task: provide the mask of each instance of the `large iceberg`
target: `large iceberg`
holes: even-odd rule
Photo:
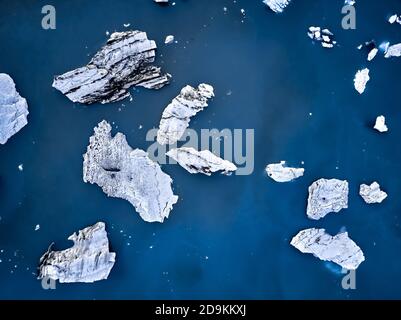
[[[106,103],[122,100],[130,95],[128,89],[133,86],[141,86],[150,89],[158,89],[169,83],[170,78],[169,74],[162,73],[161,68],[151,64],[155,61],[156,43],[152,40],[148,40],[146,33],[141,31],[126,31],[113,33],[107,43],[92,59],[89,64],[56,77],[54,78],[53,86],[67,96],[71,101],[80,103],[89,104],[97,102]]]
[[[300,232],[292,239],[291,244],[293,246],[303,253],[309,253],[324,261],[330,261],[335,263],[348,270],[356,270],[358,267],[365,259],[364,255],[361,249],[354,241],[350,239],[347,232],[340,233],[335,236],[332,236],[326,233],[325,229],[320,229],[310,228],[312,229],[307,229]]]
[[[162,222],[168,217],[173,205],[177,202],[178,198],[173,192],[171,187],[172,181],[171,177],[162,171],[159,165],[148,157],[147,153],[139,149],[134,150],[128,145],[125,135],[118,133],[113,137],[111,135],[111,125],[103,120],[94,130],[94,134],[90,139],[90,143],[84,156],[83,169],[83,180],[101,187],[104,193],[111,197],[121,198],[130,202],[143,219],[148,222]]]
[[[39,268],[39,279],[48,278],[55,280],[59,280],[60,283],[73,283],[77,282],[90,283],[108,278],[108,276],[115,262],[115,253],[109,251],[109,243],[104,222],[99,222],[94,225],[79,231],[77,235],[76,232],[67,239],[74,242],[73,247],[62,251],[52,251],[51,248],[41,257]]]
[[[0,144],[5,144],[8,140],[11,137],[22,129],[27,124],[28,106],[26,99],[21,97],[17,91],[13,79],[7,74],[1,73],[0,76]]]

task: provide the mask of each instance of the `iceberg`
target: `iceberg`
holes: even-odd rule
[[[9,139],[23,128],[28,122],[27,117],[29,113],[28,110],[28,105],[26,99],[21,97],[17,91],[13,79],[8,74],[0,73],[0,144],[5,144]]]
[[[41,257],[39,268],[39,279],[48,278],[55,280],[59,280],[60,283],[90,283],[101,280],[107,279],[111,270],[114,266],[116,254],[109,251],[109,243],[104,222],[99,222],[94,225],[79,231],[77,235],[76,232],[67,239],[75,242],[71,248],[61,251],[52,251],[50,246],[48,251]]]
[[[385,192],[380,189],[380,185],[376,182],[374,182],[370,185],[362,184],[360,187],[360,195],[364,200],[365,202],[369,204],[380,203],[384,201],[387,197],[388,196],[386,192]]]
[[[354,79],[354,86],[356,91],[360,93],[358,94],[363,94],[366,88],[367,83],[370,79],[369,72],[370,72],[368,68],[365,68],[365,69],[357,71],[357,72]]]
[[[172,181],[171,177],[162,171],[159,165],[151,160],[146,152],[139,149],[134,150],[128,145],[125,135],[118,133],[113,137],[111,135],[111,125],[103,120],[94,130],[94,134],[90,139],[90,143],[84,156],[83,169],[83,178],[84,182],[98,185],[109,196],[124,199],[131,203],[144,221],[151,222],[158,222],[162,223],[168,216],[174,204],[178,201],[178,197],[174,195],[171,187]]]
[[[343,209],[348,208],[348,198],[349,188],[348,183],[345,179],[344,181],[336,179],[319,179],[312,184],[309,188],[309,194],[307,208],[307,216],[311,219],[318,220],[324,217],[328,214],[333,212],[337,213]]]
[[[292,239],[291,244],[293,246],[303,253],[307,253],[312,254],[321,260],[333,262],[348,270],[356,270],[365,259],[364,255],[361,249],[354,241],[350,239],[347,232],[340,233],[335,236],[332,236],[326,233],[325,229],[318,229],[312,228],[301,231]]]
[[[272,164],[267,165],[266,169],[265,169],[269,177],[273,179],[274,181],[282,183],[287,182],[289,182],[299,178],[303,176],[305,170],[302,168],[295,168],[287,167],[285,161],[281,161],[280,163]]]
[[[237,170],[237,168],[234,164],[229,161],[221,159],[208,150],[198,151],[193,148],[182,147],[170,150],[166,155],[177,161],[180,166],[181,166],[186,170],[191,173],[202,173],[209,176],[215,172],[222,171],[223,174],[229,175],[233,172]]]
[[[183,135],[189,124],[191,118],[208,106],[208,100],[214,96],[214,91],[213,87],[207,84],[200,84],[196,89],[188,85],[183,88],[178,96],[173,99],[171,103],[167,106],[163,112],[157,135],[157,142],[162,145],[170,144],[169,145],[176,143]]]
[[[169,83],[171,76],[161,72],[161,68],[151,64],[155,61],[156,43],[152,40],[148,40],[146,33],[141,31],[128,31],[124,32],[117,32],[112,34],[104,47],[92,58],[88,65],[76,69],[55,77],[53,87],[65,94],[71,101],[86,104],[90,104],[98,102],[105,103],[115,102],[126,98],[131,95],[127,90],[133,86],[140,86],[149,89],[159,89]]]

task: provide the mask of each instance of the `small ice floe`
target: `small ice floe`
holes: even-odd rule
[[[126,28],[130,27],[131,24],[129,23],[127,23],[122,25]]]
[[[357,91],[361,94],[365,92],[367,82],[370,80],[369,71],[368,67],[364,69],[358,71],[355,76],[354,81],[354,86]]]
[[[175,38],[174,37],[173,35],[168,35],[165,39],[165,44],[169,44],[173,43]]]
[[[374,48],[369,52],[367,60],[370,61],[372,61],[376,56],[379,50],[376,48]]]
[[[344,3],[346,5],[354,6],[356,2],[355,0],[345,0]]]
[[[23,164],[19,164],[18,166],[18,170],[22,172],[24,168],[23,169]]]
[[[243,16],[245,16],[245,14],[246,14],[244,9],[242,8],[240,11]]]
[[[380,189],[380,185],[376,182],[373,182],[370,186],[363,183],[360,187],[360,191],[359,193],[360,195],[366,203],[371,204],[380,203],[384,201],[387,197],[388,196],[386,192],[385,192]]]
[[[34,230],[36,231],[40,230],[40,225],[38,224],[36,225]]]
[[[369,41],[364,43],[366,44],[362,44],[358,46],[358,50],[366,49],[367,53],[368,51],[368,55],[367,59],[368,61],[372,61],[376,56],[379,50],[376,45],[375,41],[373,40]]]
[[[398,57],[400,57],[401,55],[401,43],[393,45],[387,47],[387,50],[385,52],[385,58]]]
[[[168,0],[154,0],[154,2],[164,4],[166,4],[170,1]]]
[[[322,47],[327,48],[333,48],[336,43],[338,43],[334,40],[334,36],[333,34],[330,30],[326,29],[321,29],[320,27],[310,26],[308,32],[308,36],[313,40],[320,42]]]
[[[388,20],[389,23],[392,24],[396,23],[401,24],[401,15],[399,15],[395,14],[391,16]]]
[[[289,182],[299,178],[303,176],[305,170],[302,168],[294,168],[286,167],[286,162],[284,161],[279,162],[281,163],[267,165],[266,169],[265,169],[269,177],[275,181],[281,183]]]
[[[267,5],[270,9],[276,13],[282,13],[284,9],[288,6],[291,1],[292,0],[264,0],[263,3]]]
[[[384,116],[378,116],[375,124],[374,129],[382,133],[388,131],[388,128],[385,122],[386,120]]]

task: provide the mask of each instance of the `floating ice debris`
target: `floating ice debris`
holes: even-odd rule
[[[401,24],[401,15],[399,15],[395,14],[391,16],[388,20],[389,23],[392,24],[396,23]]]
[[[189,124],[191,118],[206,107],[208,106],[208,100],[214,96],[214,92],[213,87],[207,84],[200,84],[197,89],[190,86],[185,86],[181,91],[179,95],[173,99],[171,103],[166,107],[162,115],[157,136],[158,143],[162,145],[169,144],[173,144],[181,138]]]
[[[244,9],[241,9],[240,11],[243,16],[245,16],[245,14],[246,14]]]
[[[154,0],[154,2],[159,3],[167,3],[170,1],[168,0]]]
[[[152,40],[148,40],[146,33],[139,31],[128,31],[124,32],[117,32],[112,34],[106,44],[92,59],[88,65],[68,72],[55,78],[52,86],[57,89],[67,96],[71,101],[88,104],[99,102],[106,103],[118,101],[130,96],[128,89],[133,86],[140,86],[150,89],[158,89],[168,84],[171,76],[168,74],[162,73],[160,68],[152,65],[155,60],[156,43]]]
[[[34,230],[37,231],[40,229],[40,225],[38,224],[36,225]]]
[[[170,44],[174,42],[174,36],[172,35],[168,35],[165,39],[165,44]]]
[[[385,58],[396,57],[400,57],[401,55],[401,43],[400,43],[398,44],[397,44],[389,46],[385,52]]]
[[[18,166],[18,170],[22,172],[24,168],[23,169],[23,164],[19,164]]]
[[[128,145],[125,135],[118,133],[113,137],[111,135],[111,125],[103,120],[94,130],[94,134],[90,139],[90,143],[84,156],[83,169],[83,180],[92,184],[96,184],[101,187],[104,193],[111,197],[121,198],[130,202],[143,219],[148,222],[162,222],[168,217],[173,205],[177,202],[178,198],[173,192],[171,187],[172,179],[161,170],[160,166],[149,158],[147,153],[139,149],[134,150]]]
[[[270,9],[276,13],[282,13],[284,9],[288,6],[291,1],[292,0],[264,0],[263,3],[267,5]]]
[[[346,5],[354,6],[356,2],[355,0],[345,0],[344,3]]]
[[[343,209],[348,208],[348,195],[349,191],[348,182],[335,179],[328,180],[326,179],[320,179],[312,184],[309,188],[309,195],[307,207],[307,216],[311,219],[318,220],[324,217],[328,214],[332,212],[337,213]]]
[[[115,253],[109,252],[109,243],[105,229],[105,225],[102,221],[98,223],[79,231],[77,235],[76,232],[67,239],[74,242],[73,247],[62,251],[51,251],[51,247],[40,259],[39,272],[39,279],[48,278],[55,280],[59,280],[60,283],[68,283],[79,282],[90,283],[108,278],[108,276],[115,262]]]
[[[386,124],[385,123],[386,120],[384,116],[378,116],[376,120],[375,127],[373,128],[382,133],[388,131],[388,128]]]
[[[129,23],[127,23],[122,25],[126,28],[127,28],[132,24]]]
[[[22,129],[27,124],[28,106],[26,99],[21,97],[17,91],[13,79],[8,74],[0,73],[0,144],[5,144],[8,140],[10,138]]]
[[[323,261],[330,261],[335,263],[348,270],[356,270],[358,267],[365,259],[363,252],[354,241],[350,239],[347,232],[340,233],[335,236],[332,236],[326,233],[325,229],[318,229],[312,228],[301,231],[292,239],[291,244],[293,246],[303,253],[309,253]]]
[[[294,168],[286,167],[286,162],[284,161],[279,162],[281,163],[267,165],[266,169],[267,175],[275,181],[280,183],[289,182],[299,178],[303,176],[305,170],[302,168]]]
[[[374,48],[369,52],[367,60],[370,61],[372,61],[376,56],[379,50],[376,48]]]
[[[363,183],[360,187],[360,195],[364,200],[365,202],[369,204],[380,203],[385,200],[388,196],[386,192],[385,192],[380,189],[380,185],[376,182],[373,182],[370,186]]]
[[[308,32],[308,36],[313,40],[320,42],[322,47],[327,48],[333,48],[334,46],[337,42],[333,40],[334,36],[333,33],[329,31],[331,30],[325,29],[321,29],[320,27],[310,26]]]
[[[357,72],[354,79],[354,86],[357,91],[361,94],[365,92],[367,82],[370,80],[369,71],[369,70],[370,69],[366,68],[365,69],[357,71]]]
[[[372,61],[376,56],[379,50],[376,45],[375,41],[373,40],[371,41],[365,42],[365,44],[362,44],[358,46],[358,49],[361,50],[364,48],[366,49],[367,53],[367,59],[368,61]]]
[[[167,155],[176,161],[181,166],[186,170],[191,173],[202,173],[209,176],[215,172],[222,171],[222,173],[228,175],[237,170],[237,168],[234,164],[229,161],[221,159],[208,150],[200,151],[191,148],[181,147],[183,148],[173,149],[168,152]]]

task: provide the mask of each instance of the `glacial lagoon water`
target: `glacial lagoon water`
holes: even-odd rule
[[[357,30],[341,29],[343,0],[293,1],[282,15],[275,15],[258,0],[175,1],[175,6],[160,6],[149,0],[53,1],[57,14],[57,30],[43,30],[41,9],[47,1],[2,1],[0,5],[0,71],[12,75],[20,93],[29,103],[29,124],[0,148],[0,299],[137,299],[157,298],[350,299],[401,298],[401,148],[401,92],[400,87],[401,59],[383,59],[381,54],[371,63],[366,62],[366,54],[355,49],[360,43],[371,40],[401,43],[401,26],[387,24],[386,19],[391,13],[401,13],[401,2],[394,0],[375,2],[357,0]],[[249,176],[191,175],[177,165],[163,165],[163,169],[173,177],[175,193],[181,197],[165,224],[146,224],[127,201],[106,197],[99,187],[82,182],[82,157],[94,126],[104,118],[113,124],[114,132],[123,131],[131,146],[145,149],[152,143],[145,140],[147,131],[157,126],[163,109],[185,84],[197,85],[203,81],[215,87],[216,96],[205,111],[199,113],[191,123],[191,128],[255,129],[254,172]],[[53,76],[85,64],[107,39],[106,33],[133,28],[145,31],[159,44],[157,63],[174,76],[172,84],[158,91],[132,89],[134,99],[112,104],[85,106],[74,104],[51,86]],[[53,241],[57,250],[71,246],[67,238],[71,233],[98,221],[106,222],[112,250],[117,253],[117,260],[108,280],[90,284],[57,284],[56,290],[44,290],[36,277],[37,261]],[[341,286],[342,275],[336,266],[301,253],[288,244],[297,231],[310,227],[321,227],[334,234],[345,228],[365,253],[366,259],[356,271],[356,290],[344,290]],[[320,177],[346,179],[350,182],[349,208],[317,222],[306,219],[307,187]],[[291,166],[305,166],[306,172],[303,178],[288,184],[276,184],[263,173],[266,164],[286,159]],[[310,25],[329,27],[336,35],[338,46],[331,50],[325,50],[305,36]],[[366,205],[358,195],[359,185],[377,180],[389,196],[381,205]],[[371,79],[364,94],[360,95],[353,89],[353,78],[356,70],[370,67]],[[371,129],[377,116],[382,114],[387,117],[390,133],[380,134]],[[163,39],[173,33],[178,43],[166,46]],[[245,8],[245,18],[239,11]]]

